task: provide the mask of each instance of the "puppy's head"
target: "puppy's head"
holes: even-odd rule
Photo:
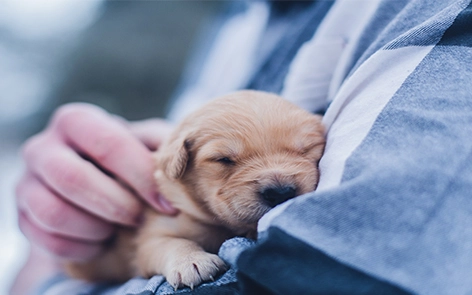
[[[274,95],[253,91],[242,91],[215,100],[185,119],[158,152],[158,166],[167,178],[182,185],[187,194],[197,204],[232,229],[241,232],[254,230],[260,217],[269,210],[279,204],[294,197],[315,190],[318,180],[318,162],[322,154],[325,142],[320,117],[309,113]]]

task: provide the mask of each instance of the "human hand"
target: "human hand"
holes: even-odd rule
[[[75,260],[87,260],[98,254],[107,240],[113,235],[115,224],[134,226],[140,223],[143,200],[162,213],[175,214],[176,210],[157,192],[153,178],[154,163],[150,149],[156,149],[172,128],[162,120],[151,120],[135,123],[128,123],[109,114],[97,107],[85,104],[69,104],[58,109],[46,129],[26,142],[23,148],[23,155],[26,165],[26,170],[17,187],[16,193],[19,212],[19,224],[23,232],[32,243],[51,253],[56,257]]]

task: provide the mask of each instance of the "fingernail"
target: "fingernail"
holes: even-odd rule
[[[168,214],[173,215],[178,213],[178,210],[174,207],[172,205],[165,197],[160,194],[156,194],[154,198],[154,199],[156,202],[157,209],[164,213]]]

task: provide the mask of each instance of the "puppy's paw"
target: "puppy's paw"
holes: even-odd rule
[[[215,276],[227,270],[226,264],[216,255],[204,252],[193,252],[189,254],[175,259],[169,263],[165,276],[169,284],[171,284],[176,290],[181,287],[187,286],[192,289],[196,286],[205,281],[214,280]]]

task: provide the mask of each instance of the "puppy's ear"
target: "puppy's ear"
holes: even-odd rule
[[[170,141],[157,151],[155,156],[157,160],[158,168],[162,170],[168,178],[175,179],[180,179],[183,175],[186,169],[189,159],[189,150],[191,145],[191,141],[184,136],[180,136],[175,139]]]

